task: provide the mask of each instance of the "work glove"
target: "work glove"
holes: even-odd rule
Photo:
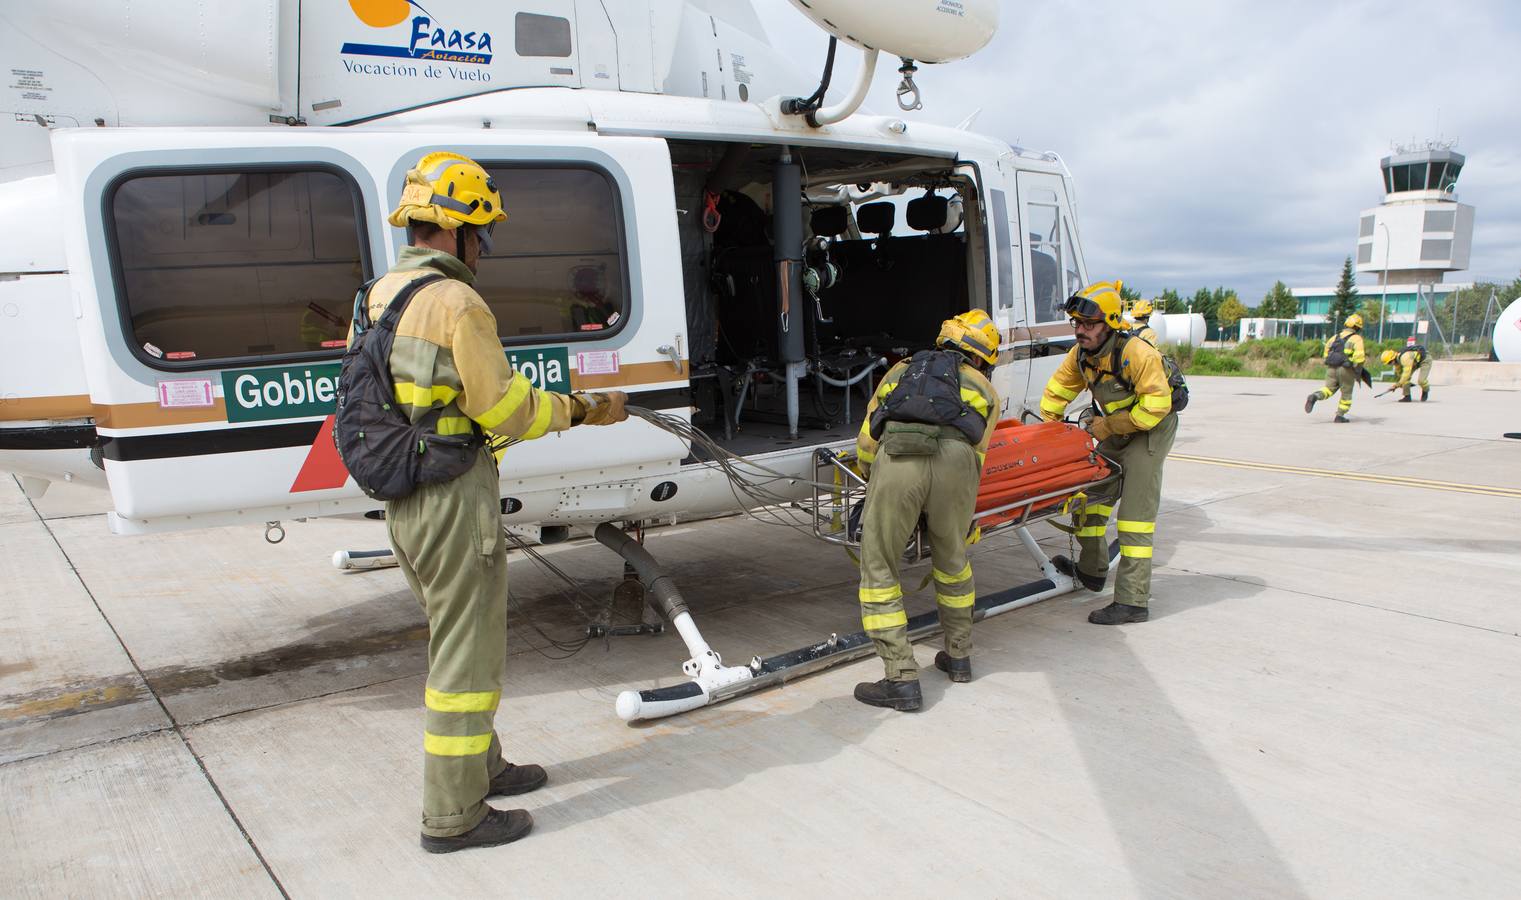
[[[1126,411],[1108,416],[1095,416],[1088,424],[1088,429],[1090,433],[1096,440],[1101,442],[1113,436],[1131,434],[1140,430]]]
[[[589,392],[571,394],[578,409],[572,414],[572,423],[586,425],[608,425],[627,420],[628,416],[626,409],[627,395],[621,391]]]
[[[1101,442],[1111,437],[1114,433],[1109,416],[1095,416],[1087,422],[1087,429],[1095,440]]]

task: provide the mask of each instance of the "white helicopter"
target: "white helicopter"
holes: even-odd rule
[[[0,52],[10,72],[0,143],[0,462],[33,498],[59,479],[109,488],[111,530],[122,535],[225,524],[278,522],[376,509],[347,476],[330,439],[334,390],[355,288],[390,266],[404,237],[385,223],[410,163],[434,148],[466,153],[492,171],[510,211],[478,276],[513,368],[546,390],[624,389],[633,403],[675,417],[727,453],[781,475],[769,496],[808,501],[822,455],[850,449],[872,384],[888,362],[928,346],[941,320],[972,307],[988,311],[1005,337],[994,379],[1008,417],[1028,408],[1072,339],[1060,303],[1086,281],[1069,173],[1056,154],[1031,152],[966,131],[858,112],[882,54],[901,59],[900,106],[918,108],[917,65],[962,59],[986,45],[998,25],[997,0],[791,0],[834,38],[818,90],[772,49],[748,0],[554,0],[486,5],[453,0],[285,0],[232,4],[177,0],[127,8],[78,0],[0,7]],[[687,684],[619,696],[623,719],[667,716],[871,651],[862,634],[739,666],[724,666],[652,559],[617,523],[672,522],[729,513],[746,502],[730,482],[734,470],[636,418],[610,432],[575,429],[511,448],[502,470],[503,523],[521,537],[549,543],[586,528],[635,565],[688,647]],[[1071,590],[1028,535],[1029,506],[1014,524],[1045,578],[980,600],[979,617]],[[824,106],[837,38],[864,51],[848,97]]]

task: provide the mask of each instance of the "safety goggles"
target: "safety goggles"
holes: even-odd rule
[[[1070,317],[1081,319],[1102,321],[1106,319],[1106,314],[1094,300],[1077,295],[1072,295],[1066,302],[1063,308],[1064,312]]]
[[[485,256],[491,253],[494,245],[493,238],[493,234],[496,222],[493,222],[483,226],[477,225],[472,227],[478,239],[480,247],[480,255]]]

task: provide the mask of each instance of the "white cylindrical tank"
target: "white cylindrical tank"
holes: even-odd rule
[[[1197,346],[1203,343],[1206,333],[1206,322],[1202,314],[1161,314],[1152,316],[1149,323],[1158,336],[1158,343]]]
[[[1510,303],[1500,315],[1496,323],[1493,336],[1493,347],[1496,358],[1502,362],[1521,362],[1521,298]]]
[[[805,0],[791,0],[794,6],[817,25],[846,43],[864,50],[873,49],[925,63],[943,63],[965,58],[985,47],[998,28],[999,0]]]

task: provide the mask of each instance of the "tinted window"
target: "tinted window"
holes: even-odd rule
[[[567,18],[520,12],[515,16],[515,51],[519,56],[532,57],[570,57],[572,48],[571,29]]]
[[[1433,162],[1429,166],[1426,183],[1427,190],[1438,190],[1441,186],[1443,173],[1446,165],[1442,163]]]
[[[1375,216],[1365,216],[1360,219],[1359,237],[1366,237],[1372,236],[1375,226]]]
[[[1396,192],[1406,191],[1410,189],[1409,166],[1400,165],[1392,168],[1393,184],[1393,191]]]
[[[1059,209],[1055,206],[1028,202],[1026,206],[1026,223],[1030,245],[1032,296],[1032,312],[1036,321],[1056,321],[1064,318],[1061,310],[1066,298],[1062,291],[1061,277],[1062,263],[1062,251],[1059,232]]]
[[[1420,257],[1421,261],[1439,261],[1448,260],[1452,254],[1452,241],[1444,239],[1424,239],[1421,244]]]
[[[1371,262],[1373,245],[1372,242],[1360,243],[1358,247],[1357,262],[1360,264],[1367,264]]]
[[[1454,230],[1455,220],[1455,212],[1450,210],[1429,210],[1424,213],[1423,226],[1423,232],[1450,232]]]
[[[341,350],[355,293],[366,277],[360,239],[361,206],[356,192],[346,178],[328,171],[211,172],[131,176],[116,187],[109,202],[117,258],[119,297],[125,309],[130,338],[144,358],[192,367],[209,361]]]
[[[1013,284],[1013,267],[1007,206],[1004,192],[996,189],[991,191],[993,221],[994,219],[997,267],[999,283],[998,304],[1000,308],[1009,308],[1013,306],[1014,295]]]
[[[508,219],[495,227],[493,253],[481,259],[475,287],[491,308],[503,340],[522,342],[554,336],[604,337],[627,317],[627,291],[619,203],[611,180],[599,171],[574,168],[487,166],[502,196]]]

